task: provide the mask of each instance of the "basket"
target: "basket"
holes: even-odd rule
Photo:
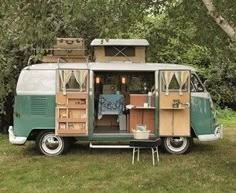
[[[148,130],[144,131],[135,131],[133,132],[134,136],[134,139],[149,139],[149,135],[150,131]]]

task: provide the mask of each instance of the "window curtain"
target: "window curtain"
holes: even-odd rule
[[[71,77],[72,73],[72,70],[60,70],[59,72],[62,85],[63,94],[65,95],[66,93],[66,85],[69,81]]]
[[[80,92],[83,92],[81,91],[86,90],[86,86],[87,72],[86,70],[75,70],[73,71],[74,75],[74,76],[76,80],[80,87]]]
[[[179,84],[179,93],[180,95],[184,94],[182,93],[182,89],[187,80],[189,76],[189,72],[187,71],[179,71],[177,72],[176,70],[175,75],[177,80]]]
[[[164,84],[166,88],[165,89],[165,95],[168,95],[169,93],[169,86],[174,74],[174,72],[170,71],[164,71],[163,73],[162,71],[162,76]]]

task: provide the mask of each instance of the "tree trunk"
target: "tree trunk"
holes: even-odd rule
[[[213,4],[213,0],[202,0],[202,1],[206,7],[208,11],[208,13],[221,28],[228,36],[232,41],[236,42],[236,28],[229,23],[226,19],[219,14],[216,8]]]

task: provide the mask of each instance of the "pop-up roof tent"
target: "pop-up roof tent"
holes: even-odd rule
[[[95,39],[91,42],[90,46],[94,47],[94,57],[95,62],[114,62],[119,61],[126,62],[141,63],[145,63],[145,53],[146,47],[150,45],[149,44],[147,40],[143,39],[107,39],[109,40],[103,39]]]

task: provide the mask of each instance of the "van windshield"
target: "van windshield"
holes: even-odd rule
[[[201,82],[197,75],[195,74],[191,74],[191,92],[204,92],[204,87]]]

